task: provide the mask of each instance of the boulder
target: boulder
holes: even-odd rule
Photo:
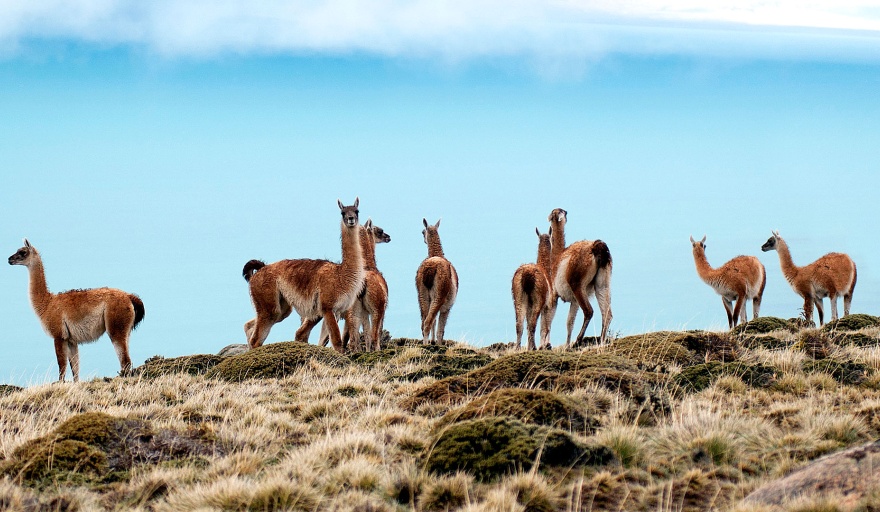
[[[227,357],[239,355],[246,353],[249,349],[249,345],[245,344],[230,344],[220,350],[217,355],[221,357]]]
[[[800,498],[832,498],[840,510],[852,510],[873,491],[880,487],[880,441],[876,441],[818,459],[780,479],[761,486],[746,497],[742,503],[752,505],[778,506]]]

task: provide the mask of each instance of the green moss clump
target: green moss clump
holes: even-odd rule
[[[510,416],[524,423],[550,426],[591,436],[599,425],[599,421],[588,409],[585,405],[570,397],[560,394],[542,390],[503,388],[476,399],[458,410],[450,411],[439,422],[440,428],[455,422],[488,417]]]
[[[413,408],[425,402],[449,402],[458,400],[470,395],[480,395],[490,393],[496,389],[521,387],[534,388],[551,388],[562,382],[569,388],[589,381],[598,382],[608,387],[627,386],[629,382],[651,380],[647,372],[639,372],[631,361],[614,355],[579,352],[527,351],[502,356],[485,366],[461,375],[445,378],[433,383],[418,391],[402,404],[406,407]]]
[[[18,482],[39,487],[55,484],[60,481],[71,481],[86,484],[105,483],[127,478],[129,470],[137,463],[154,462],[196,455],[206,455],[214,453],[213,441],[195,431],[181,434],[171,431],[155,431],[148,422],[141,420],[120,418],[97,412],[90,412],[73,416],[61,424],[50,434],[30,441],[16,449],[8,459],[0,464],[0,474],[6,475]]]
[[[433,355],[425,368],[416,371],[405,375],[399,376],[400,379],[415,381],[425,377],[431,377],[440,379],[463,374],[474,369],[482,367],[492,362],[494,358],[488,354],[468,349],[449,349],[444,353],[440,353]]]
[[[880,345],[880,338],[862,333],[848,333],[838,333],[833,337],[833,341],[839,345],[847,346],[870,347]]]
[[[689,350],[688,346],[696,349],[703,348],[705,342],[699,335],[692,333],[659,332],[618,338],[611,343],[609,349],[612,354],[630,359],[642,365],[660,365],[665,366],[671,364],[687,366],[698,363],[701,359],[694,350]]]
[[[734,335],[751,334],[765,334],[779,330],[785,330],[793,332],[797,332],[797,327],[791,321],[775,317],[760,317],[744,324],[740,324],[731,331]]]
[[[449,474],[458,471],[466,471],[482,481],[494,481],[505,475],[520,470],[528,471],[536,462],[541,468],[568,467],[579,465],[599,465],[609,463],[613,458],[611,451],[604,447],[591,447],[580,444],[564,431],[543,426],[528,425],[512,418],[498,417],[472,420],[454,424],[440,434],[426,458],[426,466],[430,471]]]
[[[148,379],[159,377],[163,375],[176,374],[202,375],[222,361],[223,357],[211,354],[199,354],[195,355],[174,358],[165,358],[161,356],[155,356],[146,360],[144,364],[136,369],[134,373]]]
[[[20,391],[24,388],[18,386],[7,384],[0,384],[0,396],[4,396]]]
[[[827,332],[834,331],[855,331],[867,328],[880,326],[880,317],[864,314],[850,314],[833,321],[831,321],[824,325],[822,329]]]
[[[743,346],[750,349],[755,349],[760,348],[772,350],[789,348],[794,343],[773,335],[757,335],[751,336],[747,335],[742,337],[740,341]]]
[[[825,359],[830,353],[832,348],[828,336],[825,332],[815,329],[806,329],[801,331],[798,337],[798,341],[791,347],[795,350],[803,351],[810,357],[814,359]]]
[[[404,350],[399,347],[395,347],[391,348],[385,348],[379,351],[365,352],[360,352],[349,354],[348,356],[352,363],[368,367],[372,367],[378,364],[386,362],[392,359],[402,352]]]
[[[240,382],[248,379],[263,378],[282,378],[291,374],[311,361],[317,361],[324,364],[336,366],[343,366],[351,363],[348,358],[339,354],[334,349],[298,342],[284,342],[266,345],[250,350],[243,354],[225,358],[206,373],[206,377],[235,382]]]
[[[805,361],[802,367],[805,373],[824,373],[829,375],[838,383],[850,385],[858,385],[864,382],[869,371],[869,367],[863,363],[848,361],[842,361],[830,359],[812,361]]]
[[[741,362],[725,363],[714,361],[683,369],[680,374],[676,375],[675,380],[677,384],[687,391],[698,392],[709,387],[718,378],[724,375],[733,375],[738,377],[746,384],[757,387],[767,387],[775,381],[777,373],[774,368],[759,364],[749,364]]]

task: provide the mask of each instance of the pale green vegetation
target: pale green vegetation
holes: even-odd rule
[[[869,321],[850,332],[842,321],[835,330],[799,330],[783,319],[762,320],[735,333],[663,332],[617,339],[604,347],[588,346],[575,351],[519,352],[499,345],[490,350],[459,345],[426,348],[411,340],[392,340],[383,352],[342,357],[324,348],[291,343],[275,344],[223,360],[210,356],[151,360],[137,376],[24,388],[0,387],[0,510],[256,510],[471,511],[760,511],[772,509],[738,504],[751,490],[825,454],[880,438],[880,326]],[[839,511],[833,499],[792,502],[787,511]],[[878,510],[880,498],[868,497],[860,510]]]

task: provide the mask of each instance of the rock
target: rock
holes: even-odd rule
[[[870,493],[880,487],[880,440],[820,458],[780,479],[761,486],[746,497],[742,503],[753,505],[781,505],[792,499],[833,497],[840,510],[852,510]]]
[[[221,357],[227,357],[234,356],[246,353],[249,349],[249,345],[245,344],[230,344],[225,347],[216,354]]]

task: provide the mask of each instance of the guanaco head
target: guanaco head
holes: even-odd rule
[[[550,254],[551,246],[551,241],[552,227],[550,228],[550,232],[546,234],[542,234],[536,226],[536,233],[539,241],[538,244],[538,251],[539,259],[543,253]]]
[[[19,249],[12,255],[8,259],[8,263],[11,265],[20,265],[29,266],[33,256],[37,254],[36,249],[32,247],[28,240],[24,238],[24,246]]]
[[[371,219],[368,219],[364,226],[367,232],[371,234],[376,244],[383,243],[390,243],[391,237],[380,227],[373,224]]]
[[[557,223],[565,224],[567,221],[567,211],[561,208],[557,208],[551,211],[548,217],[548,221],[552,224]]]
[[[426,244],[430,245],[431,241],[435,241],[439,240],[439,235],[438,230],[440,223],[442,219],[438,219],[437,223],[433,225],[429,225],[426,219],[423,217],[423,222],[424,228],[422,231],[423,237]]]
[[[695,254],[700,253],[704,253],[706,245],[705,246],[706,237],[705,234],[701,241],[695,241],[693,237],[690,237],[690,241],[692,244],[693,250]]]
[[[351,206],[344,206],[340,200],[336,200],[341,211],[343,225],[349,228],[355,227],[359,225],[359,212],[358,207],[359,201],[359,197],[356,197],[354,204]]]
[[[772,231],[770,237],[767,242],[762,245],[762,251],[766,252],[777,249],[777,243],[781,238],[779,235],[778,231]]]

